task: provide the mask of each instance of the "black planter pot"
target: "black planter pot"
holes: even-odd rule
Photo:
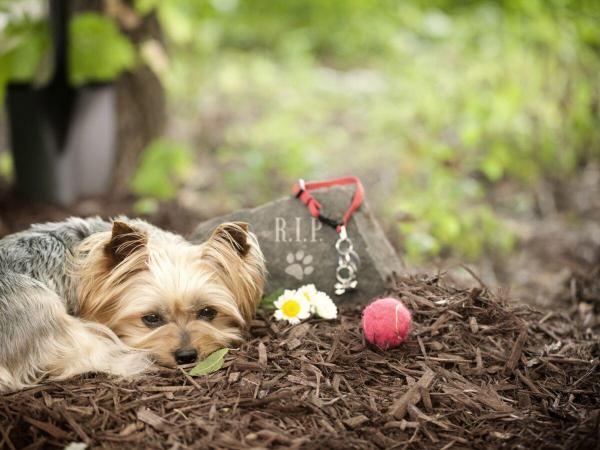
[[[108,189],[117,146],[117,127],[116,94],[113,84],[97,84],[74,88],[69,85],[67,71],[67,42],[68,2],[61,0],[50,0],[50,18],[54,49],[54,75],[47,85],[39,87],[27,84],[13,84],[8,86],[6,96],[10,141],[15,167],[18,190],[25,196],[36,201],[57,203],[67,205],[82,197],[102,194]]]
[[[67,205],[82,197],[104,194],[109,186],[117,145],[116,138],[117,128],[115,88],[111,85],[82,87],[72,92],[72,110],[63,132],[52,116],[45,91],[26,85],[10,85],[7,90],[7,104],[10,138],[18,189],[21,194],[35,201]]]

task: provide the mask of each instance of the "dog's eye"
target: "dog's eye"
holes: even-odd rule
[[[148,314],[144,316],[143,315],[142,320],[144,324],[151,328],[160,327],[163,323],[164,325],[164,320],[160,315],[156,314]]]
[[[205,307],[200,310],[199,310],[197,314],[197,318],[201,320],[205,320],[210,321],[214,319],[217,314],[216,310],[210,307]]]

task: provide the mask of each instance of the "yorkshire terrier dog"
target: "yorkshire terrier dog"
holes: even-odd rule
[[[159,229],[143,221],[121,218],[110,223],[97,218],[84,219],[72,218],[64,222],[35,225],[28,230],[0,239],[0,391],[15,390],[38,383],[42,379],[63,379],[86,372],[103,372],[119,376],[128,376],[142,372],[154,361],[167,366],[192,363],[216,350],[239,342],[261,298],[265,279],[265,265],[256,238],[244,223],[220,224],[206,242],[195,245],[174,234]]]

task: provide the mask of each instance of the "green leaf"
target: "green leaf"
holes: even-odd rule
[[[229,350],[228,348],[224,348],[214,352],[205,359],[197,364],[189,373],[189,375],[194,376],[203,376],[214,372],[220,369],[223,365],[225,356]]]
[[[132,190],[136,195],[161,200],[169,200],[175,197],[178,187],[186,178],[193,163],[192,151],[186,145],[163,139],[154,141],[145,149],[138,167],[130,184]]]
[[[284,290],[283,288],[279,288],[269,295],[264,297],[263,298],[260,303],[259,307],[269,310],[275,309],[274,304],[275,301],[283,294]]]
[[[29,82],[35,79],[42,68],[42,61],[49,48],[48,24],[44,21],[25,18],[9,22],[4,30],[0,31],[0,80],[23,82]]]
[[[119,30],[115,22],[108,17],[95,13],[83,13],[74,17],[70,23],[70,40],[71,44],[69,50],[70,80],[75,86],[92,81],[112,81],[122,72],[133,67],[136,61],[136,53],[133,45]]]

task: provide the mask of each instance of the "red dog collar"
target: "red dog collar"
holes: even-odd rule
[[[339,234],[344,226],[346,226],[353,213],[362,203],[364,196],[364,188],[360,180],[356,177],[344,177],[332,180],[317,182],[305,182],[301,179],[293,185],[292,190],[293,194],[303,202],[308,208],[311,215],[326,224],[336,229]],[[322,207],[321,203],[312,196],[309,191],[326,187],[356,184],[355,192],[350,206],[343,216],[340,222],[325,216],[321,212]]]

